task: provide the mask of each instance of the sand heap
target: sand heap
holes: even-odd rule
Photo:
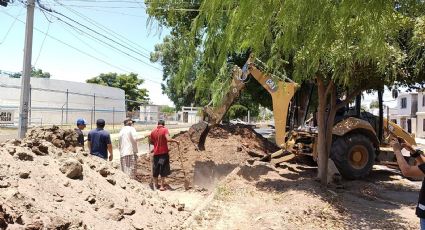
[[[213,188],[214,184],[221,178],[229,173],[235,168],[249,159],[262,157],[279,149],[276,145],[272,143],[254,131],[251,127],[242,125],[232,125],[228,126],[216,126],[209,131],[206,141],[204,151],[198,151],[190,139],[188,132],[181,132],[173,137],[180,141],[180,152],[182,157],[183,165],[189,179],[193,185],[199,186],[205,188]],[[172,174],[169,178],[169,182],[173,188],[181,188],[184,180],[184,176],[179,157],[177,145],[172,143],[170,149],[170,158]],[[148,160],[144,158],[139,158],[137,173],[138,180],[145,183],[150,180],[150,164]]]
[[[57,127],[39,128],[31,130],[24,140],[10,140],[0,145],[0,229],[170,229],[177,228],[179,222],[188,215],[182,204],[167,200],[151,190],[145,185],[130,179],[118,169],[118,165],[90,155],[76,147],[76,136],[72,130],[63,130]]]

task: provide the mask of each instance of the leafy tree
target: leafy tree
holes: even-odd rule
[[[31,73],[31,77],[40,78],[50,78],[51,76],[49,72],[43,72],[43,70],[32,67]],[[14,78],[20,78],[22,76],[22,72],[20,72],[18,73],[10,74],[9,77]]]
[[[164,115],[164,119],[167,119],[175,114],[176,111],[174,107],[171,107],[167,105],[163,106],[160,107],[160,112]]]
[[[147,13],[151,16],[150,20],[155,19],[162,26],[171,28],[171,33],[165,37],[162,43],[155,46],[155,50],[151,54],[151,62],[160,62],[163,67],[163,79],[166,83],[162,85],[162,90],[179,109],[183,106],[187,106],[192,104],[195,106],[203,106],[209,104],[213,99],[213,106],[220,106],[221,94],[213,94],[213,92],[224,92],[225,85],[222,82],[228,82],[231,78],[230,74],[226,71],[214,69],[210,68],[207,63],[201,63],[201,52],[197,52],[194,58],[193,65],[187,67],[185,74],[181,74],[180,70],[182,64],[181,60],[185,57],[187,50],[187,45],[189,41],[187,37],[190,31],[192,22],[198,15],[198,10],[202,1],[150,1],[145,3],[147,4]],[[241,93],[241,97],[235,102],[235,105],[247,107],[253,116],[258,116],[258,104],[271,107],[271,99],[266,90],[254,80],[247,83],[245,91]],[[228,64],[228,69],[234,64],[242,66],[248,58],[248,54],[236,55],[237,54],[229,55]],[[193,9],[195,11],[174,11],[173,8]],[[201,37],[196,37],[196,44],[201,44]],[[220,78],[214,79],[205,76],[216,76],[220,74]],[[171,10],[163,10],[168,8]]]
[[[328,1],[315,1],[281,0],[258,1],[254,4],[250,1],[210,0],[201,2],[200,12],[191,23],[191,32],[184,35],[185,48],[182,53],[176,78],[184,78],[195,67],[203,71],[198,72],[195,83],[197,94],[208,88],[214,100],[225,88],[229,56],[235,53],[242,53],[250,49],[266,62],[268,72],[277,75],[277,71],[284,71],[288,76],[297,81],[316,81],[318,89],[318,158],[319,168],[318,175],[323,184],[327,183],[327,166],[332,140],[332,128],[337,110],[343,107],[363,90],[373,88],[379,89],[386,85],[392,85],[395,80],[403,81],[404,72],[409,72],[420,79],[423,68],[424,53],[423,32],[424,2],[408,0],[396,1],[358,1],[354,0]],[[406,29],[412,31],[412,36],[404,36],[411,48],[405,49],[400,46],[399,35]],[[170,22],[178,21],[178,13],[174,13],[165,21]],[[161,4],[162,0],[152,0],[150,4]],[[338,105],[337,98],[343,99]],[[412,53],[417,54],[413,60]]]
[[[166,113],[164,114],[170,115],[176,112],[175,108],[171,107],[167,105],[166,106],[162,106],[160,110],[161,113]]]
[[[164,38],[163,43],[155,45],[155,51],[151,53],[151,62],[160,62],[163,67],[163,79],[166,83],[161,85],[163,93],[165,93],[176,106],[179,109],[184,106],[192,105],[197,106],[201,104],[202,99],[197,99],[194,84],[196,78],[195,71],[190,71],[184,79],[177,78],[175,74],[178,72],[179,66],[179,61],[182,57],[180,52],[181,48],[179,45],[178,38],[173,36],[168,35]]]
[[[87,83],[91,83],[118,88],[119,88],[125,91],[125,95],[127,106],[127,110],[130,111],[139,110],[140,104],[147,104],[149,101],[148,93],[146,89],[139,87],[144,83],[144,79],[139,79],[137,74],[133,73],[127,74],[107,73],[103,73],[98,76],[87,80],[86,81]]]
[[[369,108],[371,109],[378,108],[379,108],[379,104],[378,100],[373,100],[370,104]]]

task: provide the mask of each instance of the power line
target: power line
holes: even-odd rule
[[[150,57],[140,52],[117,41],[108,37],[101,33],[100,33],[93,29],[69,17],[59,12],[55,11],[54,10],[45,8],[44,6],[39,3],[39,0],[37,0],[41,9],[47,11],[45,12],[53,13],[57,14],[75,23],[80,26],[81,26],[90,31],[114,43],[120,46],[141,56],[150,60]],[[139,61],[151,67],[160,71],[162,71],[163,70],[134,56],[111,45],[87,33],[86,34],[101,42],[122,53]],[[73,26],[56,16],[53,17],[55,17],[59,20],[63,22],[64,22],[70,26]],[[83,32],[80,28],[79,31]]]
[[[48,19],[48,27],[46,31],[45,35],[39,50],[38,55],[36,59],[36,60],[33,65],[36,66],[37,63],[41,54],[43,47],[45,43],[45,41],[49,32],[50,27],[51,23]],[[47,17],[46,18],[47,20]]]
[[[92,8],[81,8],[80,11],[81,9],[85,10],[89,10],[91,11],[102,12],[116,14],[120,15],[129,16],[133,17],[144,18],[146,19],[147,17],[140,15],[124,13],[125,12],[121,12],[109,10],[98,9]]]
[[[161,71],[162,70],[158,68],[153,66],[137,57],[134,56],[108,43],[89,33],[81,29],[76,27],[69,23],[56,16],[55,16],[48,12],[51,16],[55,17],[58,21],[62,22],[72,28],[79,31],[80,32],[105,45],[121,53],[138,61],[154,68]]]
[[[74,7],[89,8],[105,8],[122,9],[140,9],[143,7],[137,6],[108,6],[100,5],[102,6],[96,5],[74,5],[70,4],[66,6],[70,6]],[[60,4],[49,4],[53,6],[57,6]]]
[[[106,58],[109,58],[105,54],[98,51],[97,49],[90,45],[86,42],[73,33],[64,26],[61,27],[74,37],[82,43],[84,44],[91,49],[96,53]],[[74,31],[78,33],[78,31],[72,28]]]
[[[141,2],[138,1],[121,0],[117,1],[119,0],[67,0],[67,2],[92,2],[109,3],[136,3],[136,4]]]
[[[97,49],[90,45],[86,42],[73,33],[64,26],[61,27],[65,30],[78,40],[82,43],[84,44],[91,49],[96,53],[105,58],[107,58],[109,57],[105,54],[101,52]],[[133,71],[132,69],[127,67],[128,66],[122,66],[126,68],[126,69],[130,69],[132,72],[136,72],[138,71]],[[72,29],[77,33],[79,34],[80,32],[76,30],[78,29],[72,28],[70,29]],[[158,84],[160,84],[159,82]]]
[[[0,44],[4,43],[8,36],[11,31],[11,30],[15,24],[19,16],[21,16],[21,13],[24,8],[21,8],[18,14],[15,16],[13,21],[7,31],[3,38],[0,42]]]
[[[66,5],[71,7],[86,8],[98,8],[121,9],[147,9],[146,7],[142,6],[114,6],[94,5],[76,5],[68,4]],[[197,9],[187,8],[183,8],[163,7],[151,7],[150,9],[158,10],[171,11],[175,11],[194,12],[200,12],[203,10]],[[50,5],[57,6],[61,4],[59,4],[52,4]]]
[[[47,34],[46,36],[64,45],[90,57],[98,61],[108,65],[122,71],[126,73],[130,73],[130,71],[124,69],[111,63],[106,61],[80,49],[65,42],[51,35]],[[1,11],[0,12],[10,17],[14,18],[14,16],[7,12]],[[46,34],[45,32],[41,30],[36,27],[34,27],[34,30],[38,31],[39,33]],[[157,84],[161,84],[162,83],[149,79],[143,79]],[[19,19],[16,20],[25,25],[25,22]]]
[[[138,49],[134,46],[136,46],[150,53],[151,51],[132,41],[128,39],[122,35],[118,33],[117,33],[103,25],[96,21],[86,16],[71,8],[66,6],[67,5],[62,4],[57,0],[54,1],[58,2],[63,7],[78,16],[82,18],[91,24],[105,32],[111,35],[115,38],[129,46],[135,49]]]

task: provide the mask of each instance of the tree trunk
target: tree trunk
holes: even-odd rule
[[[326,141],[326,111],[327,101],[326,88],[323,81],[322,77],[317,77],[318,91],[318,110],[317,114],[318,130],[318,141],[317,145],[318,157],[317,161],[318,163],[318,177],[322,184],[327,184],[327,169],[328,165]]]
[[[349,95],[346,91],[346,99],[339,104],[336,104],[337,98],[337,89],[333,81],[329,81],[326,85],[322,76],[317,76],[318,98],[318,110],[317,114],[318,130],[318,141],[317,145],[318,157],[318,177],[323,185],[327,185],[328,181],[327,179],[328,169],[328,162],[331,150],[333,138],[333,132],[332,134],[335,119],[336,111],[341,108],[345,106],[357,95],[361,92],[361,87],[352,91]]]
[[[383,141],[383,129],[384,125],[383,118],[383,96],[384,90],[385,89],[382,88],[378,89],[378,98],[379,116],[378,134],[378,138],[380,142]]]

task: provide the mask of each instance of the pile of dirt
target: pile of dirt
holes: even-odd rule
[[[88,154],[76,146],[76,137],[72,130],[63,130],[57,127],[53,127],[45,129],[32,129],[24,140],[10,140],[0,144],[0,229],[177,229],[181,221],[188,216],[189,212],[184,210],[184,204],[165,198],[160,194],[150,190],[148,186],[131,179],[119,170],[119,165]]]
[[[51,127],[46,127],[48,128],[41,127],[35,128],[30,130],[26,135],[26,139],[29,140],[45,140],[52,143],[55,146],[59,148],[70,148],[71,150],[78,145],[77,138],[78,137],[77,133],[73,130],[69,129],[65,130],[57,126],[53,126]]]
[[[182,132],[172,137],[180,142],[180,150],[175,143],[170,144],[170,158],[172,174],[168,179],[168,183],[175,189],[181,189],[184,183],[184,175],[179,156],[179,150],[181,155],[184,168],[188,178],[193,186],[208,189],[212,189],[218,180],[229,173],[235,168],[241,164],[254,157],[259,158],[279,150],[277,146],[253,130],[250,126],[238,125],[223,126],[213,127],[209,132],[206,141],[204,151],[198,151],[195,145],[191,140],[188,132]],[[143,157],[138,159],[137,175],[137,179],[144,183],[149,182],[151,178],[151,165],[149,159]]]

